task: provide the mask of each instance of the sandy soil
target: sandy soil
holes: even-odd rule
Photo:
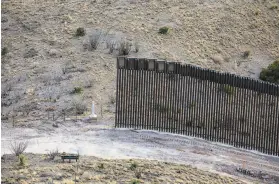
[[[114,129],[112,123],[108,122],[97,122],[93,123],[75,122],[68,122],[59,124],[59,128],[52,127],[52,123],[37,124],[35,128],[11,128],[9,124],[2,125],[2,139],[1,154],[5,154],[9,153],[9,145],[12,140],[29,140],[29,145],[26,151],[32,153],[45,154],[49,151],[58,148],[59,152],[78,153],[82,155],[94,156],[106,159],[128,159],[132,158],[163,161],[181,164],[191,165],[203,170],[232,176],[247,182],[258,181],[261,183],[275,183],[279,181],[279,158],[261,154],[257,152],[240,149],[225,145],[214,143],[199,139],[185,136],[174,135],[149,131],[132,130],[124,129]]]

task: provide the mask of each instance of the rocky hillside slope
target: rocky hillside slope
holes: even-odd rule
[[[96,102],[98,115],[102,114],[106,118],[114,118],[115,101],[114,97],[115,89],[117,49],[110,53],[109,46],[124,39],[133,43],[129,56],[165,59],[173,61],[181,61],[212,69],[230,72],[257,78],[260,70],[279,57],[279,2],[275,0],[182,0],[72,0],[46,1],[42,0],[12,1],[1,1],[2,9],[2,49],[7,48],[6,52],[2,54],[2,105],[2,120],[6,119],[8,114],[21,118],[29,117],[26,121],[45,117],[46,110],[58,110],[76,107],[82,110],[83,106],[90,107],[92,101]],[[87,49],[89,36],[98,34],[102,33],[97,50]],[[165,35],[158,33],[159,28],[164,26],[170,27],[171,31]],[[85,28],[86,32],[84,36],[75,36],[78,27]],[[140,49],[136,53],[136,48]]]

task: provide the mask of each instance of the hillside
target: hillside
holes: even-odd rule
[[[37,0],[35,1],[2,1],[2,50],[5,46],[8,51],[2,58],[2,120],[6,119],[7,115],[12,113],[20,119],[28,117],[25,121],[39,119],[46,116],[46,109],[58,110],[74,107],[73,103],[84,106],[90,107],[92,99],[97,105],[97,113],[105,118],[113,119],[114,115],[116,66],[117,50],[110,54],[106,43],[117,42],[123,38],[139,46],[139,52],[135,52],[134,45],[129,55],[135,57],[157,58],[190,63],[204,67],[257,78],[260,70],[279,57],[279,3],[275,0],[266,1],[262,0],[219,0],[215,1],[177,0],[103,0],[79,1],[69,0],[49,1]],[[98,48],[92,51],[85,48],[88,43],[88,36],[102,32],[102,38]],[[171,28],[170,33],[165,35],[157,33],[160,27],[167,26]],[[76,30],[80,27],[85,28],[87,35],[79,37],[75,36]]]

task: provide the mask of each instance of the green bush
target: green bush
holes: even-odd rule
[[[131,170],[135,170],[137,167],[138,166],[136,162],[135,162],[131,164],[130,168]]]
[[[7,47],[3,47],[1,51],[1,55],[4,56],[8,53],[8,51]]]
[[[102,163],[97,167],[100,169],[104,169],[104,164]]]
[[[76,31],[76,36],[84,36],[85,34],[85,29],[83,28],[78,28]]]
[[[277,5],[273,5],[269,8],[272,10],[278,9],[278,6]]]
[[[166,26],[163,26],[165,27],[161,27],[159,30],[159,33],[162,34],[168,34],[170,30],[170,28]]]
[[[133,179],[131,182],[131,184],[139,184],[140,182],[141,181],[137,179]]]
[[[244,52],[243,55],[244,58],[248,58],[250,56],[251,52],[248,50]]]
[[[21,166],[25,166],[27,162],[27,159],[25,155],[21,154],[20,154],[18,158],[19,158],[19,165]]]
[[[278,59],[275,61],[266,68],[262,70],[260,74],[260,78],[261,80],[277,84],[279,84],[279,59]]]
[[[71,92],[74,94],[78,94],[82,93],[83,89],[80,87],[74,87],[74,90]]]

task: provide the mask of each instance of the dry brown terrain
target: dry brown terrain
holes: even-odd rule
[[[94,157],[81,157],[79,162],[72,161],[70,164],[68,161],[62,162],[58,156],[54,161],[48,159],[46,155],[40,155],[28,154],[27,156],[28,160],[25,166],[20,166],[15,156],[8,155],[5,162],[1,161],[2,167],[2,174],[1,178],[3,183],[10,184],[19,183],[24,184],[31,183],[46,184],[44,183],[65,184],[74,184],[76,180],[79,183],[94,183],[98,184],[105,183],[109,183],[113,184],[120,183],[131,184],[148,183],[157,184],[171,183],[184,184],[188,183],[211,184],[241,184],[245,182],[229,177],[211,173],[188,166],[163,162],[144,160],[120,160],[111,160],[101,159]]]
[[[76,105],[84,106],[90,109],[91,101],[95,101],[97,113],[102,122],[114,122],[115,108],[116,59],[118,55],[117,49],[110,53],[106,43],[117,43],[124,39],[130,41],[133,45],[129,56],[134,57],[156,58],[189,63],[212,69],[258,78],[259,71],[279,57],[279,0],[136,0],[2,0],[1,5],[2,14],[1,23],[1,49],[7,48],[7,54],[1,56],[1,125],[13,132],[13,125],[20,133],[26,133],[27,139],[36,137],[31,133],[37,130],[34,126],[38,128],[38,134],[48,134],[48,130],[62,131],[61,127],[57,128],[52,126],[54,122],[47,121],[47,111],[54,111],[57,116],[59,110],[69,109],[68,115],[74,115],[73,110]],[[23,168],[19,168],[16,158],[8,156],[6,163],[2,162],[2,181],[18,183],[20,181],[27,183],[46,183],[50,177],[57,183],[73,183],[76,163],[71,164],[45,160],[41,155],[28,154],[29,165]],[[136,160],[142,173],[140,180],[145,183],[237,183],[236,180],[185,166],[145,160]],[[79,183],[102,182],[130,183],[135,176],[135,171],[129,170],[133,161],[125,160],[104,160],[91,157],[81,157],[78,176]],[[89,36],[100,32],[102,36],[98,48],[92,51],[87,49]],[[172,28],[168,35],[159,34],[158,30],[164,25]],[[78,27],[84,27],[87,35],[79,37],[75,36]],[[65,135],[69,136],[81,133],[76,129]],[[6,137],[5,143],[15,138],[11,135]],[[20,128],[27,126],[31,129],[21,132]],[[135,44],[139,44],[139,52],[136,52]],[[103,170],[98,167],[101,163],[105,164]],[[248,57],[244,57],[244,52],[249,53]]]
[[[12,112],[21,119],[26,115],[32,119],[44,116],[46,108],[51,107],[55,109],[71,108],[74,100],[86,102],[86,106],[90,108],[90,103],[93,99],[97,104],[97,110],[99,115],[102,108],[103,117],[114,118],[114,100],[116,71],[115,67],[117,51],[110,55],[106,45],[107,41],[117,41],[121,38],[125,38],[133,43],[137,42],[141,47],[137,54],[133,45],[130,56],[151,58],[166,59],[173,61],[182,61],[218,70],[227,71],[247,76],[257,77],[262,67],[266,66],[279,56],[279,4],[277,0],[258,0],[254,1],[246,0],[219,0],[215,1],[177,0],[173,1],[167,0],[105,0],[79,1],[71,0],[67,1],[61,0],[56,1],[30,0],[24,1],[13,0],[9,1],[2,1],[2,48],[7,47],[9,53],[2,57],[2,112],[4,116]],[[88,37],[97,31],[102,31],[105,35],[97,50],[89,51],[84,48],[88,41]],[[172,29],[169,34],[165,35],[158,34],[158,29],[163,26],[168,26]],[[87,34],[83,37],[75,37],[77,27],[84,27]],[[72,94],[74,87],[80,87],[83,91],[81,95]],[[251,52],[247,58],[242,57],[245,51]],[[63,69],[67,70],[63,75]]]

